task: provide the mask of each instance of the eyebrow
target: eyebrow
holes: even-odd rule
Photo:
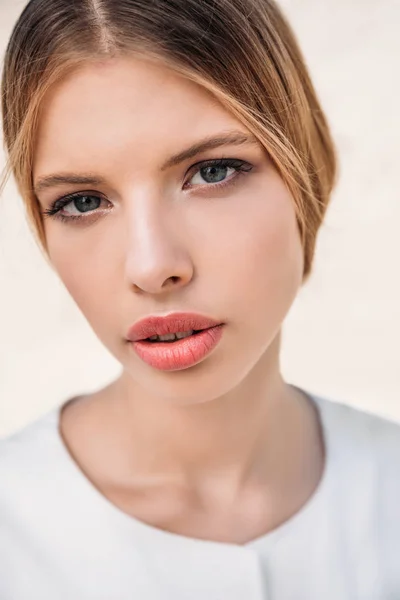
[[[35,194],[37,194],[43,190],[67,184],[74,185],[94,185],[96,186],[105,184],[105,179],[96,176],[86,175],[80,176],[75,174],[63,173],[55,174],[39,178],[34,187]]]
[[[215,136],[209,137],[193,145],[187,149],[173,156],[164,163],[161,169],[163,171],[179,164],[205,151],[225,146],[232,145],[237,146],[247,144],[257,144],[259,143],[257,139],[254,135],[245,133],[240,131],[232,131]]]
[[[237,146],[247,144],[260,144],[254,135],[245,133],[240,131],[231,131],[217,136],[209,137],[201,141],[196,143],[179,153],[169,158],[161,167],[161,171],[164,171],[206,151],[230,145]],[[71,173],[61,173],[40,177],[34,186],[34,190],[37,195],[43,190],[67,184],[74,185],[103,185],[107,182],[103,178],[89,174],[85,175],[79,175]]]

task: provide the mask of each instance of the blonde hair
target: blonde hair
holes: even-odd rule
[[[29,221],[43,249],[47,252],[43,218],[32,186],[32,170],[36,135],[42,101],[49,89],[70,71],[86,61],[132,53],[168,63],[175,70],[207,89],[258,138],[274,162],[293,197],[304,251],[304,281],[310,274],[318,231],[323,220],[335,181],[336,169],[335,151],[328,125],[292,30],[275,2],[269,0],[125,0],[31,0],[16,24],[7,49],[2,80],[2,110],[4,137],[9,160],[7,175],[13,173],[27,210]]]

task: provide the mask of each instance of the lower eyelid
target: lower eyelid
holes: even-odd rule
[[[227,185],[232,181],[246,175],[251,172],[255,167],[249,163],[245,163],[239,167],[237,166],[233,167],[229,165],[225,165],[229,168],[233,168],[234,172],[230,177],[220,182],[212,183],[204,183],[203,185],[199,184],[190,185],[189,181],[185,184],[189,189],[198,188],[208,188],[213,189]],[[200,170],[200,169],[191,177],[193,178]]]
[[[110,208],[110,206],[104,207],[102,209],[102,204],[106,203],[110,204],[108,200],[99,196],[93,196],[95,195],[92,196],[98,198],[102,201],[99,207],[91,211],[87,211],[87,213],[79,213],[79,210],[78,213],[79,215],[92,214],[99,212],[106,209],[106,208]],[[59,212],[72,205],[73,205],[74,200],[76,200],[80,198],[85,196],[89,196],[89,194],[85,195],[85,194],[80,195],[82,196],[75,196],[69,199],[68,202],[61,207]],[[76,215],[69,215],[72,216],[78,216]]]
[[[101,199],[102,203],[108,205],[101,209],[101,205],[96,209],[82,213],[66,215],[62,213],[64,209],[72,204],[74,200],[84,196],[88,196],[91,194],[81,194],[69,198],[67,202],[56,211],[52,216],[61,220],[68,221],[86,221],[93,218],[99,217],[102,212],[107,212],[112,206],[109,200],[100,196],[95,196]],[[235,184],[240,179],[251,172],[255,167],[249,163],[243,162],[241,166],[232,166],[228,164],[226,166],[234,170],[230,177],[220,182],[213,183],[209,183],[191,185],[187,181],[185,184],[189,189],[198,188],[202,190],[209,189],[209,190],[216,189]],[[194,174],[192,177],[200,171],[201,167]],[[205,166],[210,166],[206,164]]]

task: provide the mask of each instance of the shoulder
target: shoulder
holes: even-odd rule
[[[359,578],[360,586],[365,586],[367,576],[376,592],[375,597],[381,597],[378,592],[385,589],[384,597],[399,597],[400,584],[399,571],[400,533],[400,423],[349,405],[313,396],[320,411],[321,421],[325,435],[326,460],[323,514],[320,530],[327,531],[335,547],[349,563],[355,578]]]
[[[22,427],[13,433],[0,439],[0,464],[5,464],[10,460],[18,460],[25,457],[26,453],[32,451],[36,452],[41,450],[53,435],[55,426],[57,428],[57,409],[53,409],[44,414],[28,424]]]
[[[18,498],[26,499],[26,492],[36,487],[39,483],[45,482],[56,460],[57,410],[53,409],[14,433],[0,440],[0,504],[4,509],[4,504],[16,502]]]
[[[386,507],[391,513],[390,506],[400,520],[400,423],[355,407],[323,398],[313,396],[320,410],[322,424],[325,431],[326,447],[328,459],[339,474],[341,484],[355,497],[364,495],[379,505],[381,510]]]
[[[320,410],[323,426],[327,429],[327,434],[332,436],[346,448],[357,447],[378,458],[390,455],[400,459],[400,423],[346,404],[317,396],[313,396]]]

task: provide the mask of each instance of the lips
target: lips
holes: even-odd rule
[[[221,325],[221,322],[199,314],[193,313],[175,313],[164,317],[156,316],[151,316],[141,320],[130,327],[126,336],[128,341],[135,342],[146,339],[155,335],[164,335],[172,333],[187,332],[192,330],[199,331],[207,329]]]

